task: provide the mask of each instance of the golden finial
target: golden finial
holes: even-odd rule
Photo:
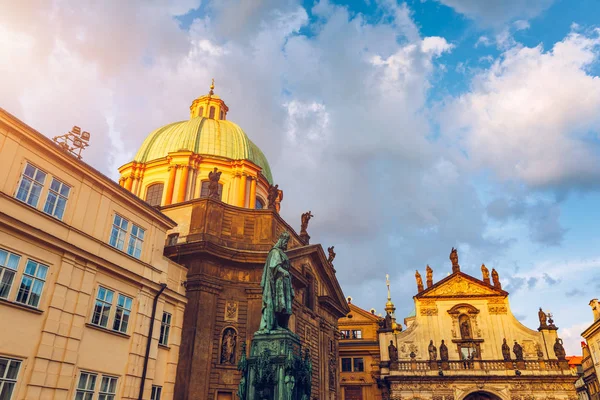
[[[210,91],[209,94],[212,95],[214,94],[214,87],[215,89],[214,82],[214,78],[212,78],[212,82],[210,87]]]

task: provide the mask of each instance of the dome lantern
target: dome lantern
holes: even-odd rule
[[[197,117],[201,117],[219,120],[226,120],[227,113],[229,110],[225,103],[219,96],[214,94],[214,79],[212,79],[209,93],[194,100],[190,107],[190,119]]]

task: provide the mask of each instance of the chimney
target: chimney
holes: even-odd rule
[[[600,319],[600,305],[598,299],[592,299],[589,304],[592,308],[593,313],[594,317],[594,321],[596,321]]]

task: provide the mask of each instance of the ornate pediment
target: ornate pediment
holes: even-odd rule
[[[498,295],[504,293],[502,291],[487,285],[462,273],[457,273],[438,283],[429,289],[419,294],[419,297],[452,297],[475,296]]]

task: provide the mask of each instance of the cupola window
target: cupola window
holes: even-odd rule
[[[265,204],[263,200],[261,198],[257,197],[256,196],[255,209],[264,209]]]
[[[160,206],[161,204],[164,185],[163,183],[156,183],[148,186],[146,193],[146,202],[152,206]]]
[[[199,107],[199,111],[198,115],[199,117],[203,117],[203,107]]]
[[[209,117],[210,119],[214,119],[215,115],[215,108],[216,107],[212,106],[211,105],[209,113]]]

